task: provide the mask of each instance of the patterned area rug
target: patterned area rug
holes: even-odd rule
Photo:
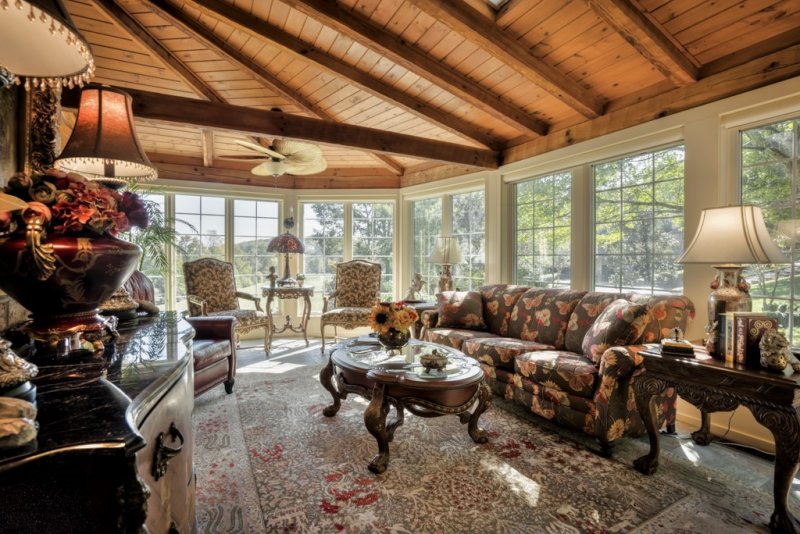
[[[612,460],[600,458],[585,447],[508,410],[493,405],[480,420],[490,435],[489,444],[474,444],[456,417],[421,418],[408,414],[392,441],[389,469],[381,475],[370,474],[366,466],[378,448],[362,423],[366,402],[353,394],[344,400],[339,415],[329,419],[320,412],[332,399],[318,382],[319,365],[304,366],[268,361],[247,366],[238,372],[234,394],[226,395],[220,386],[198,398],[194,414],[198,531],[206,533],[315,532],[391,533],[638,532],[765,532],[772,508],[772,495],[721,474],[663,454],[658,474],[646,478],[632,469],[631,460],[647,451],[644,442],[625,439]]]

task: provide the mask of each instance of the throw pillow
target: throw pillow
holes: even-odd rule
[[[602,355],[609,347],[634,344],[641,336],[649,321],[648,309],[646,304],[636,304],[624,299],[618,299],[609,304],[603,311],[585,335],[582,345],[583,353],[596,364],[599,364]]]
[[[487,327],[483,317],[483,308],[481,294],[476,291],[460,292],[448,291],[437,294],[438,318],[437,327],[458,328],[477,330],[485,330]]]

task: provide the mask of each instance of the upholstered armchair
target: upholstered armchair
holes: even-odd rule
[[[368,317],[372,307],[379,299],[382,269],[380,264],[364,260],[354,260],[336,265],[335,290],[329,294],[323,296],[323,311],[321,317],[320,327],[322,340],[321,351],[325,349],[325,327],[329,325],[334,326],[334,339],[337,335],[337,326],[350,329],[368,325]]]
[[[240,335],[259,328],[264,328],[264,339],[266,348],[269,329],[267,314],[261,310],[259,297],[246,293],[237,291],[235,283],[233,264],[213,258],[202,258],[197,260],[184,263],[183,267],[189,312],[191,317],[206,316],[232,316],[236,318],[236,342],[238,346]],[[255,301],[255,309],[240,309],[238,298]]]
[[[186,319],[196,331],[193,343],[194,381],[194,393],[195,397],[221,383],[228,394],[232,393],[235,380],[236,366],[235,328],[236,318],[229,316],[215,316],[213,317],[191,317]]]

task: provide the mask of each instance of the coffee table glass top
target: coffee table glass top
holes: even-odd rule
[[[479,365],[477,361],[450,347],[411,339],[408,344],[400,349],[390,351],[383,348],[380,344],[368,342],[367,337],[363,336],[359,338],[346,339],[339,343],[339,348],[335,349],[332,355],[335,364],[367,371],[374,370],[393,372],[411,377],[425,379],[450,378],[456,378],[471,372]],[[432,352],[435,349],[448,357],[448,363],[442,371],[435,371],[427,372],[420,362],[421,357]]]

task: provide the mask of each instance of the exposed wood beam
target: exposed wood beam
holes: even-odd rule
[[[294,115],[281,112],[261,110],[221,103],[213,103],[186,98],[134,90],[126,90],[132,95],[134,115],[138,117],[233,131],[258,135],[279,136],[370,151],[394,154],[476,167],[493,169],[498,167],[498,153],[492,150],[470,147],[375,129]],[[63,106],[76,108],[79,104],[79,90],[65,90],[62,94]]]
[[[698,66],[684,49],[673,43],[657,25],[647,17],[628,0],[586,0],[589,6],[637,51],[642,56],[649,62],[666,78],[679,87],[696,81],[698,77]]]
[[[129,32],[131,37],[146,49],[150,51],[158,57],[165,63],[188,85],[200,96],[212,102],[224,102],[224,100],[215,90],[210,87],[157,39],[151,35],[147,29],[142,26],[124,9],[113,0],[96,0],[96,5],[109,17]]]
[[[213,167],[214,163],[214,138],[213,131],[205,129],[201,130],[202,152],[203,167]]]
[[[754,60],[721,73],[704,78],[690,85],[678,88],[650,99],[612,112],[602,117],[557,131],[545,137],[507,149],[504,153],[504,163],[510,163],[548,152],[676,113],[800,75],[800,44],[776,53]]]
[[[264,84],[291,102],[317,117],[332,120],[336,120],[321,107],[302,96],[299,92],[288,87],[279,79],[251,58],[231,46],[199,21],[188,16],[185,12],[164,0],[141,0],[159,15],[199,40],[207,47],[227,60],[248,72],[258,81]],[[402,166],[387,156],[378,154],[373,156],[379,161],[397,173],[402,174]]]
[[[221,184],[300,189],[368,189],[399,188],[402,179],[382,168],[360,169],[354,176],[353,169],[342,169],[330,168],[316,175],[304,176],[281,175],[276,180],[272,177],[261,177],[251,174],[248,169],[234,168],[224,166],[204,167],[199,158],[155,153],[148,153],[149,160],[159,169],[159,180],[194,181],[210,181]]]
[[[550,65],[532,55],[526,47],[503,31],[479,12],[462,2],[454,2],[447,0],[407,0],[411,3],[471,41],[478,44],[485,50],[558,99],[588,118],[593,118],[603,114],[603,102],[595,95]]]
[[[497,148],[497,139],[489,135],[482,130],[462,121],[455,119],[452,115],[434,107],[419,99],[413,97],[389,84],[375,78],[342,60],[329,55],[300,39],[277,27],[271,25],[240,8],[220,0],[190,0],[214,17],[219,17],[261,38],[268,40],[298,57],[311,61],[335,76],[345,78],[355,86],[383,100],[387,100],[420,118],[433,122],[438,126],[456,135],[477,141],[485,146]]]
[[[548,130],[548,124],[501,98],[472,80],[441,63],[424,52],[406,44],[402,38],[372,24],[365,18],[346,9],[337,7],[336,3],[328,0],[281,0],[286,4],[317,20],[367,47],[374,49],[395,63],[432,82],[484,112],[500,118],[521,131],[536,135],[545,135]]]

